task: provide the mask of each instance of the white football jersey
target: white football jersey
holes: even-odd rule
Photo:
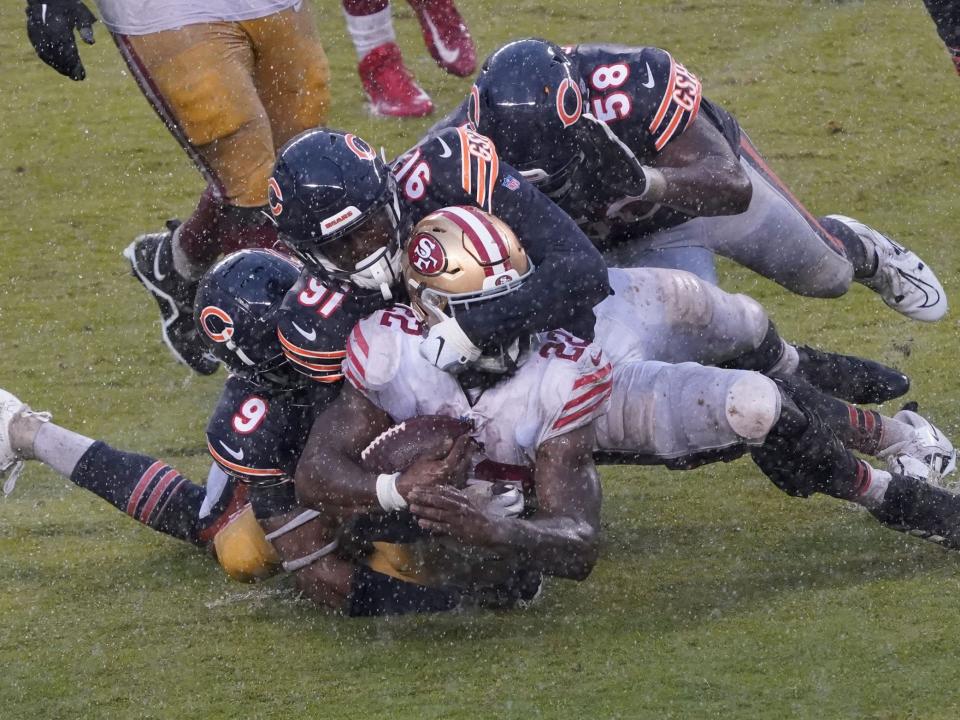
[[[343,372],[350,383],[397,422],[420,415],[444,415],[473,421],[475,438],[483,445],[486,458],[504,464],[531,466],[541,443],[586,425],[606,411],[612,384],[612,370],[599,348],[562,331],[552,331],[534,338],[528,356],[515,373],[475,396],[472,403],[453,375],[440,370],[420,355],[419,348],[422,339],[421,325],[409,307],[398,306],[377,312],[357,323],[349,338]]]
[[[303,0],[205,0],[201,3],[194,0],[96,0],[102,22],[111,32],[124,35],[143,35],[199,23],[249,20],[264,17],[294,7],[299,8]]]

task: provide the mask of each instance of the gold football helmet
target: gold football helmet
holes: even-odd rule
[[[470,304],[511,293],[521,286],[533,268],[515,233],[501,220],[475,207],[454,206],[441,209],[423,218],[415,227],[402,258],[402,271],[414,311],[428,325],[456,315],[458,308],[467,309]]]

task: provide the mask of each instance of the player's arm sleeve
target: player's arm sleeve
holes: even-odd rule
[[[634,120],[635,128],[632,134],[637,142],[641,142],[648,154],[657,154],[673,139],[682,135],[698,116],[702,97],[702,88],[700,80],[667,52],[657,48],[645,48],[640,55],[637,72],[644,74],[649,66],[651,74],[649,81],[654,83],[653,89],[643,91],[650,94]]]
[[[613,371],[597,346],[589,345],[577,362],[557,363],[555,371],[546,375],[541,385],[539,394],[544,419],[536,446],[590,424],[607,410],[612,390]],[[559,345],[559,352],[569,352],[569,346]]]
[[[296,283],[288,292],[281,306],[277,328],[278,337],[285,356],[295,370],[320,383],[339,384],[343,379],[341,364],[345,356],[344,341],[357,315],[350,306],[350,300],[341,292],[327,287],[305,270]]]
[[[383,322],[390,319],[388,313],[397,311],[377,311],[356,323],[348,338],[346,346],[346,356],[343,362],[343,373],[348,383],[376,406],[381,407],[380,393],[386,390],[398,372],[402,350],[401,343],[401,336]]]

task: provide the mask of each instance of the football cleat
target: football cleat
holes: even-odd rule
[[[894,474],[879,507],[869,510],[882,524],[892,529],[910,534],[955,549],[960,549],[960,496],[910,475]]]
[[[928,322],[933,322],[942,318],[948,309],[946,294],[940,282],[930,267],[914,253],[883,234],[856,220],[842,215],[831,215],[830,217],[842,222],[852,229],[865,244],[875,250],[878,261],[877,269],[873,276],[856,280],[878,293],[888,306],[912,319]]]
[[[476,52],[474,43],[462,17],[451,0],[423,0],[419,3],[411,3],[417,15],[427,49],[439,66],[449,73],[461,77],[471,76],[476,68]]]
[[[51,414],[45,412],[39,413],[33,411],[14,395],[0,388],[0,479],[5,478],[3,485],[3,495],[9,495],[13,490],[24,465],[24,460],[12,447],[10,424],[16,416],[24,414],[33,416],[44,422],[49,422]]]
[[[142,283],[158,303],[161,314],[162,337],[176,360],[202,375],[212,375],[219,366],[219,361],[207,352],[200,338],[193,316],[193,304],[198,283],[186,280],[174,269],[171,244],[173,235],[180,222],[172,220],[167,223],[167,231],[139,235],[122,253],[130,263],[133,275]]]
[[[910,389],[910,380],[908,376],[895,369],[874,361],[862,358],[823,351],[806,346],[798,346],[799,364],[795,374],[825,393],[855,404],[879,404],[903,395]]]
[[[950,440],[930,422],[915,412],[905,409],[895,414],[892,419],[909,425],[914,428],[913,436],[907,440],[895,444],[883,450],[879,457],[887,459],[888,470],[892,473],[910,476],[941,486],[946,486],[943,479],[956,471],[956,452]]]
[[[370,101],[371,113],[378,116],[399,117],[423,117],[433,112],[434,107],[430,98],[423,89],[419,87],[409,70],[405,67],[399,47],[391,42],[379,46],[370,51],[359,63],[358,70],[364,89]]]

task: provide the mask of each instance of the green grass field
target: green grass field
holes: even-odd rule
[[[551,582],[541,602],[525,612],[356,621],[332,617],[297,599],[282,580],[251,587],[231,583],[208,557],[151,531],[39,466],[28,467],[15,494],[0,504],[0,718],[785,718],[956,718],[960,712],[960,556],[880,528],[870,517],[825,499],[793,500],[776,491],[747,460],[683,474],[628,468],[605,471],[604,557],[586,583]],[[191,211],[202,181],[139,94],[101,26],[96,47],[82,49],[89,80],[72,84],[39,63],[27,41],[18,2],[0,15],[0,181],[9,189],[0,209],[0,383],[70,428],[169,460],[191,477],[203,478],[208,464],[202,430],[224,376],[197,378],[171,362],[158,337],[155,309],[119,255],[133,235]],[[885,229],[922,254],[954,295],[960,288],[960,257],[956,243],[960,86],[921,2],[731,2],[720,0],[571,3],[522,0],[505,4],[461,1],[482,55],[510,37],[540,33],[562,42],[611,41],[667,47],[703,80],[707,95],[731,108],[780,174],[816,213],[845,212]],[[960,438],[956,312],[935,326],[909,323],[860,286],[836,302],[801,300],[739,269],[723,265],[724,285],[760,298],[789,337],[896,363],[914,377],[914,397],[941,428]],[[431,123],[374,120],[365,115],[353,54],[336,1],[314,3],[335,76],[332,125],[356,131],[396,154]],[[443,110],[464,96],[470,83],[443,75],[425,55],[414,16],[402,2],[394,11],[406,60]]]

